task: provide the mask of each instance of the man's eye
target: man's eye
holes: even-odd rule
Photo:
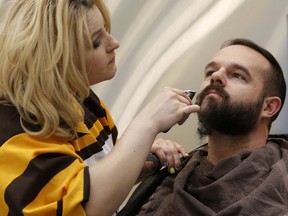
[[[240,79],[245,80],[245,79],[241,74],[235,73],[234,72],[233,77]]]
[[[206,77],[210,77],[214,72],[215,71],[207,71],[206,73]]]

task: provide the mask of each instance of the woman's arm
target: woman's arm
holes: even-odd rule
[[[89,168],[90,176],[90,196],[86,206],[87,215],[112,215],[124,200],[135,183],[142,169],[153,142],[159,132],[167,130],[177,123],[181,124],[186,120],[190,113],[199,111],[199,106],[195,105],[191,105],[191,101],[184,91],[176,89],[165,88],[149,103],[129,125],[119,140],[112,152],[94,165]]]

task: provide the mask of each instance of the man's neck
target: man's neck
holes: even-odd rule
[[[248,134],[244,136],[232,136],[220,133],[214,131],[212,135],[209,135],[208,142],[208,160],[215,165],[225,158],[226,158],[244,150],[253,150],[266,144],[266,142],[268,135],[268,131],[260,131],[258,130],[257,132],[253,131]]]

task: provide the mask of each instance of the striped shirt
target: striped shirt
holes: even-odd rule
[[[0,187],[0,215],[18,216],[25,215],[75,215],[80,216],[85,215],[84,206],[89,198],[89,192],[90,188],[88,167],[109,153],[115,144],[117,139],[117,130],[108,110],[101,100],[91,91],[90,95],[84,102],[83,106],[85,113],[84,122],[79,123],[77,130],[78,138],[70,142],[68,142],[52,137],[44,139],[35,138],[25,133],[20,124],[20,116],[15,107],[11,105],[0,105],[0,174],[1,178]]]

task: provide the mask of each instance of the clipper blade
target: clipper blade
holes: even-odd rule
[[[195,91],[191,90],[185,90],[184,92],[188,95],[191,100],[192,100],[196,93]]]

